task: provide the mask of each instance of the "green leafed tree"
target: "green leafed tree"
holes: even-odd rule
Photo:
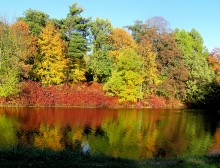
[[[45,27],[47,22],[49,19],[49,15],[44,13],[44,12],[36,10],[30,9],[29,9],[24,12],[24,16],[19,18],[18,19],[18,20],[22,20],[26,22],[29,27],[30,30],[33,35],[38,36],[39,36],[39,35],[44,27]]]
[[[189,72],[189,76],[187,82],[186,81],[187,89],[186,88],[187,96],[187,101],[188,101],[195,104],[204,104],[205,102],[205,97],[208,93],[210,90],[209,86],[211,83],[214,77],[214,75],[213,71],[209,67],[207,61],[208,53],[205,47],[204,48],[203,40],[200,34],[194,29],[193,29],[189,32],[188,32],[184,30],[180,30],[176,29],[175,32],[175,38],[178,45],[178,47],[182,52],[184,56],[184,63]]]
[[[126,28],[128,28],[132,33],[132,35],[134,39],[136,42],[141,42],[139,41],[143,38],[142,37],[144,34],[146,26],[143,22],[144,21],[138,20],[136,20],[133,25],[130,26],[126,26]]]
[[[96,20],[92,21],[90,24],[90,28],[92,44],[92,49],[93,53],[97,52],[99,50],[105,50],[109,49],[110,46],[108,42],[108,35],[112,32],[113,28],[111,23],[108,19],[96,18]]]
[[[112,67],[113,62],[109,56],[109,52],[105,50],[98,50],[90,56],[90,60],[89,67],[93,76],[93,80],[97,82],[102,83],[106,82],[111,75]]]
[[[17,53],[17,48],[10,35],[9,27],[5,24],[1,23],[3,24],[0,24],[0,96],[7,97],[10,95],[12,95],[18,93],[19,89],[18,87],[19,79],[19,61]]]
[[[92,43],[92,53],[90,57],[89,65],[89,69],[91,73],[93,76],[93,80],[102,83],[107,81],[107,80],[110,76],[111,75],[112,61],[109,56],[109,52],[110,46],[108,42],[108,36],[112,31],[112,26],[109,20],[105,19],[97,18],[97,19],[90,23],[90,28]]]
[[[121,50],[121,51],[118,56],[118,59],[116,64],[116,68],[113,70],[112,75],[108,81],[104,86],[104,90],[106,91],[108,95],[115,96],[119,97],[119,101],[122,102],[135,102],[140,98],[142,98],[143,94],[141,91],[142,76],[141,72],[142,68],[142,60],[140,55],[138,55],[134,49],[124,49],[126,50]]]

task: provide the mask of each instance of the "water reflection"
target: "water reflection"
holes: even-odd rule
[[[82,149],[86,152],[97,153],[101,153],[117,157],[138,159],[156,157],[172,157],[198,155],[209,153],[216,153],[220,152],[220,128],[218,128],[219,120],[218,114],[216,114],[215,121],[209,121],[207,115],[201,111],[177,110],[153,110],[97,109],[58,108],[0,108],[0,129],[1,133],[0,140],[0,148],[13,146],[15,145],[32,146],[40,148],[50,148],[55,150],[70,149]]]

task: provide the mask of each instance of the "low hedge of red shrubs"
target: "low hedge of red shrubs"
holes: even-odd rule
[[[13,106],[69,106],[92,107],[132,107],[136,108],[149,107],[155,108],[174,107],[178,107],[181,105],[179,101],[175,99],[169,99],[161,97],[154,95],[141,102],[140,101],[134,104],[126,102],[122,104],[118,104],[118,99],[115,97],[107,96],[103,90],[103,84],[99,84],[94,82],[89,83],[77,84],[68,85],[66,84],[59,86],[43,86],[39,83],[31,81],[21,83],[21,92],[16,96],[12,96],[5,98],[0,98],[0,105]]]
[[[184,106],[178,99],[170,98],[166,98],[161,96],[153,95],[151,96],[145,101],[149,104],[147,105],[153,108],[171,108],[180,107],[184,107]]]
[[[27,106],[65,106],[98,107],[110,107],[117,106],[118,104],[117,98],[108,96],[106,96],[102,88],[103,86],[102,84],[94,83],[89,83],[69,85],[53,86],[42,86],[40,83],[30,81],[22,83],[20,95],[16,96],[12,96],[8,98],[0,98],[0,104],[4,105]]]

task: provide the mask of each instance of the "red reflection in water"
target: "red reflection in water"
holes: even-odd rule
[[[68,125],[72,126],[77,125],[83,126],[88,125],[92,127],[96,127],[101,126],[101,123],[105,120],[109,118],[111,118],[115,119],[119,116],[117,110],[111,109],[94,109],[72,108],[21,108],[17,109],[7,108],[9,109],[0,110],[0,114],[4,114],[13,118],[17,118],[17,119],[22,125],[20,126],[24,129],[30,129],[39,128],[41,124],[53,126],[54,125],[59,125],[62,127]]]

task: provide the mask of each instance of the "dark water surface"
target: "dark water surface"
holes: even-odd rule
[[[33,146],[39,148],[50,148],[56,150],[61,150],[66,148],[73,149],[80,149],[85,147],[90,149],[90,153],[111,155],[109,156],[137,159],[157,157],[174,157],[198,155],[213,153],[220,153],[220,115],[216,112],[212,111],[192,110],[152,110],[146,109],[142,110],[114,109],[90,109],[68,108],[0,108],[0,148],[9,148],[16,145],[29,146]]]

